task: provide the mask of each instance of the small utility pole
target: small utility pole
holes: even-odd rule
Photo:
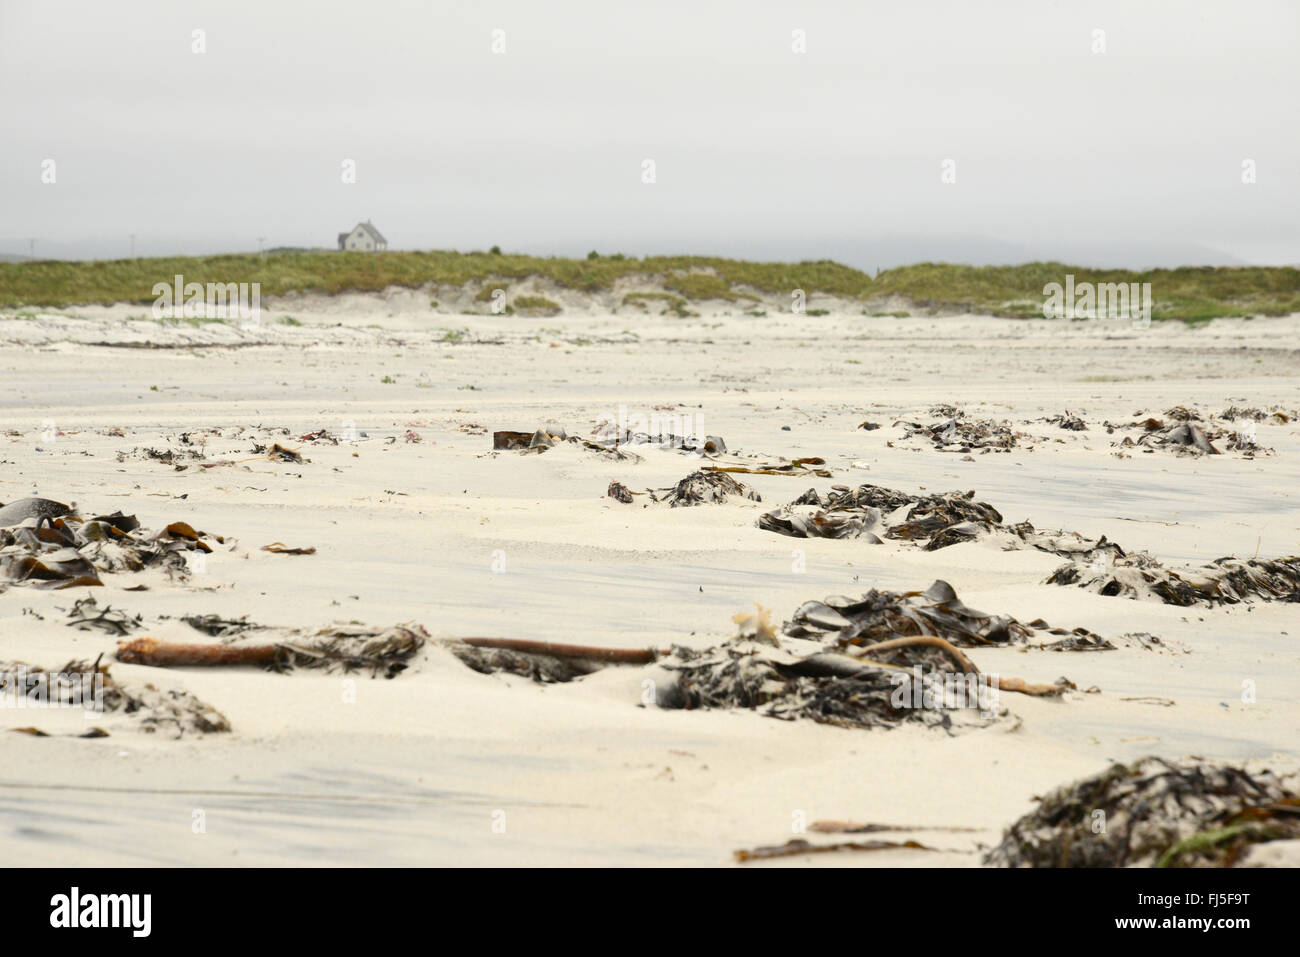
[[[32,237],[29,241],[30,251],[30,258],[35,260],[35,251],[36,239]]]
[[[263,248],[264,237],[258,236],[259,250],[259,256],[264,259],[265,255]]]
[[[130,234],[130,242],[131,258],[134,259],[135,257],[135,234]]]

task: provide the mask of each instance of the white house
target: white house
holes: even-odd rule
[[[338,248],[342,251],[383,251],[387,249],[387,241],[371,223],[368,219],[365,223],[359,223],[352,231],[338,234]]]

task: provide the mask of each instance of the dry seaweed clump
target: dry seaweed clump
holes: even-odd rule
[[[148,568],[162,568],[169,577],[186,577],[189,573],[187,558],[189,552],[209,553],[214,550],[208,539],[224,544],[225,538],[198,531],[185,522],[174,522],[154,534],[142,528],[137,518],[117,512],[83,520],[71,507],[49,499],[31,498],[13,502],[0,509],[0,569],[12,583],[47,589],[102,585],[101,573],[138,572]]]
[[[1135,449],[1148,453],[1161,449],[1168,449],[1180,455],[1220,455],[1224,450],[1238,452],[1247,459],[1259,454],[1273,454],[1273,450],[1265,447],[1257,441],[1256,422],[1284,423],[1291,420],[1286,413],[1279,411],[1270,416],[1256,409],[1242,410],[1234,407],[1224,411],[1221,418],[1230,422],[1240,419],[1247,420],[1246,426],[1226,428],[1213,417],[1203,418],[1198,410],[1177,406],[1164,411],[1162,419],[1151,416],[1120,426],[1107,425],[1112,432],[1117,428],[1140,429],[1138,437],[1126,436],[1114,445],[1122,450]],[[1225,446],[1223,451],[1216,445],[1216,441]]]
[[[673,487],[635,492],[621,482],[611,481],[605,495],[625,504],[632,504],[636,495],[648,495],[651,503],[667,503],[670,507],[695,506],[706,504],[721,504],[733,498],[761,501],[761,497],[754,490],[719,470],[698,470],[686,476]]]
[[[1300,801],[1293,781],[1284,781],[1269,771],[1252,773],[1238,766],[1196,758],[1172,761],[1150,756],[1130,765],[1114,764],[1108,770],[1040,797],[1038,808],[1011,824],[1000,843],[985,854],[984,864],[1008,867],[1144,867],[1231,866],[1247,861],[1253,849],[1269,841],[1300,839]]]
[[[801,719],[853,729],[890,729],[909,722],[953,732],[983,728],[1008,718],[1008,712],[996,705],[996,696],[978,673],[956,673],[947,659],[939,662],[918,648],[911,667],[856,660],[842,655],[822,654],[797,659],[742,644],[696,651],[678,646],[662,666],[673,680],[655,683],[657,706],[668,709],[739,708],[759,711],[765,716],[789,721]]]
[[[1025,624],[1010,616],[993,615],[971,608],[961,601],[950,584],[937,579],[927,590],[900,593],[873,589],[857,599],[838,596],[802,604],[782,629],[787,637],[828,641],[840,649],[861,648],[874,659],[893,664],[898,639],[934,637],[959,647],[1026,645],[1039,631],[1062,638],[1033,646],[1068,651],[1111,650],[1116,646],[1085,628],[1066,629],[1054,628],[1041,618]]]
[[[759,528],[796,537],[859,538],[879,544],[883,537],[921,543],[927,551],[978,538],[981,533],[1001,527],[1002,515],[988,503],[975,501],[973,491],[921,496],[868,484],[854,489],[836,485],[824,499],[815,489],[810,489],[790,504],[764,514],[758,521]]]
[[[1257,422],[1267,422],[1271,424],[1281,425],[1286,424],[1300,417],[1300,412],[1294,409],[1286,409],[1276,405],[1267,411],[1256,407],[1243,407],[1231,406],[1219,413],[1218,418],[1227,421],[1234,421],[1241,419]]]
[[[662,490],[661,497],[651,492],[652,501],[667,502],[671,507],[692,506],[725,503],[728,497],[762,501],[757,492],[722,471],[696,471],[685,477],[672,490]]]
[[[898,421],[893,424],[904,429],[903,440],[918,438],[929,441],[937,451],[967,453],[977,450],[982,454],[993,452],[1007,452],[1018,446],[1028,445],[1032,447],[1033,438],[1026,433],[1014,430],[1008,421],[967,418],[963,412],[950,406],[935,406],[930,413],[941,416],[938,420],[927,424],[913,421]]]
[[[1253,598],[1300,602],[1300,555],[1272,560],[1225,557],[1198,568],[1169,569],[1146,553],[1125,554],[1117,549],[1118,553],[1105,560],[1073,561],[1056,569],[1047,580],[1048,584],[1075,585],[1101,595],[1160,601],[1167,604],[1186,607],[1196,604],[1237,604]]]
[[[1234,604],[1252,599],[1300,601],[1300,556],[1260,559],[1221,558],[1205,566],[1170,568],[1145,552],[1128,552],[1105,536],[1093,539],[1072,531],[1035,528],[1029,521],[1004,525],[1001,513],[990,504],[975,500],[973,491],[921,496],[870,484],[852,490],[837,485],[825,498],[812,488],[788,505],[765,513],[758,519],[759,528],[795,537],[857,538],[880,544],[884,538],[913,542],[930,551],[965,542],[987,539],[1005,550],[1030,548],[1069,559],[1048,577],[1047,584],[1075,585],[1106,596],[1119,596],[1183,606],[1195,604]]]
[[[540,454],[550,449],[567,444],[578,446],[621,461],[640,461],[640,457],[613,444],[608,445],[583,439],[577,436],[569,436],[563,428],[553,425],[548,425],[530,432],[502,430],[493,433],[493,451],[511,450]]]
[[[1086,431],[1088,427],[1082,418],[1067,411],[1054,416],[1042,420],[1048,423],[1056,425],[1063,430],[1072,431]]]
[[[188,733],[206,733],[227,732],[232,729],[225,716],[187,691],[175,688],[161,689],[151,683],[137,684],[119,684],[110,673],[109,666],[76,659],[53,672],[19,662],[0,662],[0,697],[23,696],[26,700],[26,708],[79,708],[107,713],[121,713],[139,721],[142,731],[179,738]]]

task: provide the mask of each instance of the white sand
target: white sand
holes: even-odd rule
[[[1101,689],[1055,701],[1003,695],[1019,722],[950,738],[937,730],[852,731],[748,713],[641,708],[641,672],[614,668],[564,686],[474,673],[436,647],[394,681],[357,679],[355,703],[344,703],[341,676],[111,666],[117,679],[186,688],[227,715],[234,732],[175,740],[145,734],[125,715],[95,716],[110,738],[60,736],[90,724],[77,714],[0,710],[0,727],[40,726],[50,738],[4,732],[7,759],[0,775],[0,852],[36,864],[730,864],[734,849],[786,842],[803,818],[976,828],[915,835],[945,852],[895,851],[788,859],[787,863],[966,866],[1046,789],[1146,753],[1261,759],[1294,768],[1300,721],[1300,605],[1279,603],[1185,609],[1041,584],[1059,560],[974,542],[927,553],[907,544],[791,539],[757,529],[758,514],[813,487],[869,482],[911,491],[974,490],[1011,520],[1104,535],[1172,562],[1300,553],[1300,429],[1295,425],[1257,427],[1272,456],[1113,455],[1116,436],[1021,423],[1066,410],[1119,423],[1175,405],[1296,405],[1298,316],[1135,331],[1120,323],[731,315],[679,320],[626,314],[535,319],[433,315],[419,300],[404,295],[271,303],[260,330],[125,320],[141,307],[81,309],[37,318],[0,318],[0,503],[39,493],[99,513],[121,509],[153,528],[177,520],[236,539],[186,585],[150,573],[111,577],[96,599],[145,616],[144,635],[202,639],[173,615],[214,612],[272,625],[420,622],[437,635],[494,635],[634,647],[715,644],[735,634],[731,616],[760,602],[782,621],[804,600],[947,580],[972,607],[1099,633],[1153,632],[1173,650],[1090,653],[972,651],[982,670]],[[549,421],[586,436],[601,416],[679,406],[744,454],[825,457],[834,479],[743,476],[764,500],[687,509],[622,505],[603,496],[612,478],[637,489],[671,486],[696,463],[656,449],[635,465],[607,461],[575,447],[491,456],[491,435],[462,433],[461,425],[530,430]],[[117,452],[166,445],[178,432],[255,425],[341,432],[349,420],[368,435],[353,445],[302,447],[310,462],[183,470]],[[0,658],[50,667],[113,650],[114,638],[64,627],[64,610],[87,593],[10,587],[0,595]],[[970,460],[898,441],[897,417],[921,417],[944,401],[1057,441]],[[262,544],[314,545],[314,556],[269,555]],[[186,348],[126,349],[91,344],[147,341]],[[1257,702],[1242,703],[1245,680],[1257,685]],[[806,553],[806,572],[792,572],[794,550]],[[193,833],[194,811],[203,810],[207,833]],[[1122,700],[1146,696],[1173,700],[1172,706]]]

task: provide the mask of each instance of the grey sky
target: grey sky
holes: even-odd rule
[[[268,245],[332,246],[338,233],[369,217],[396,248],[488,248],[560,254],[694,252],[786,259],[832,257],[867,269],[930,258],[981,263],[1062,257],[1082,264],[1169,265],[1184,262],[1300,263],[1300,7],[1293,0],[1058,2],[602,2],[81,2],[0,0],[0,253],[25,254],[33,236],[40,256],[127,256],[132,232],[140,255],[249,250],[265,235]],[[940,163],[956,160],[957,183],[940,182]],[[357,183],[340,182],[343,160],[357,161]],[[794,29],[806,30],[807,54],[791,52]],[[1241,163],[1257,163],[1257,183],[1242,185]],[[640,182],[645,158],[656,162],[657,183]],[[194,29],[206,30],[206,53],[191,53]],[[1106,53],[1092,54],[1093,29],[1105,30]],[[505,30],[506,53],[492,53],[492,30]],[[45,159],[56,161],[56,183],[40,181]]]

